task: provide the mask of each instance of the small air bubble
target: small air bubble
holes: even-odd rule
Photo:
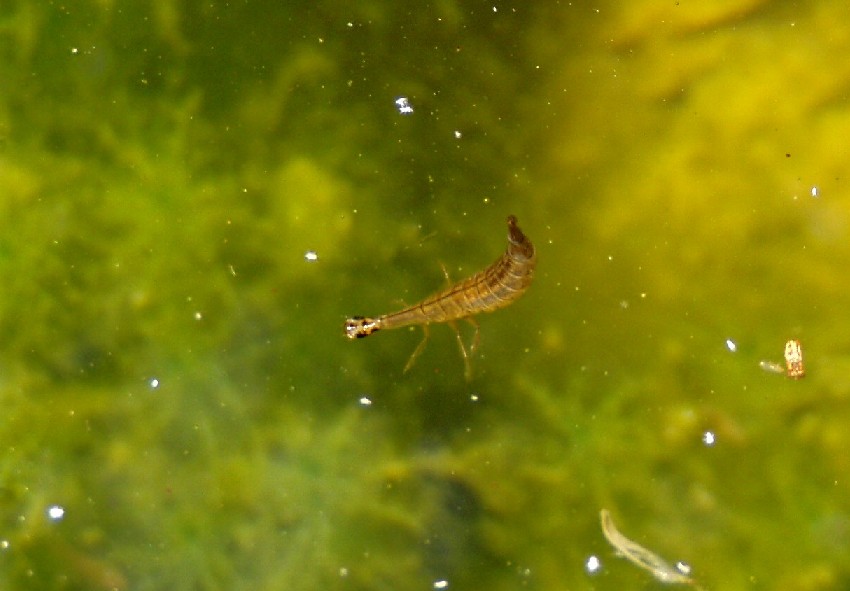
[[[64,517],[65,509],[59,505],[51,505],[47,510],[47,515],[49,519],[56,521],[60,520]]]

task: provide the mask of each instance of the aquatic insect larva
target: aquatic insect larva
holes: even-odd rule
[[[535,247],[519,228],[516,217],[512,215],[507,218],[508,236],[507,250],[498,260],[482,271],[433,295],[414,305],[397,312],[377,317],[353,316],[345,321],[345,334],[350,339],[363,338],[379,330],[397,328],[414,325],[422,325],[426,334],[404,367],[405,372],[410,369],[427,342],[428,336],[427,326],[431,323],[446,322],[455,329],[465,366],[465,374],[468,380],[471,376],[471,367],[469,357],[455,324],[455,320],[466,319],[475,325],[475,333],[469,353],[476,351],[479,336],[478,327],[471,316],[484,312],[490,312],[505,307],[520,297],[530,285],[536,263]]]
[[[759,362],[760,368],[769,373],[784,374],[789,378],[798,379],[805,376],[805,368],[803,362],[803,357],[802,348],[799,340],[793,339],[786,342],[784,350],[785,367],[778,363],[767,360],[763,360]]]

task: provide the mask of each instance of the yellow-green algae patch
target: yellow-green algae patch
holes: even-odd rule
[[[451,588],[621,588],[641,583],[636,574],[613,568],[594,578],[583,566],[607,547],[596,522],[598,507],[614,507],[625,523],[688,561],[708,587],[842,588],[847,580],[846,421],[847,200],[844,179],[848,34],[838,2],[806,6],[755,2],[640,4],[591,10],[563,3],[513,9],[441,2],[431,12],[376,5],[347,12],[328,2],[296,13],[255,4],[83,3],[72,9],[15,1],[0,9],[0,78],[8,82],[0,102],[0,270],[5,284],[0,306],[2,424],[0,586],[27,589],[422,588],[446,580]],[[466,386],[452,334],[435,329],[429,349],[407,377],[400,371],[420,335],[399,333],[353,349],[338,332],[342,318],[419,298],[442,282],[441,261],[458,277],[487,263],[502,241],[491,230],[509,213],[517,214],[539,247],[539,275],[523,301],[484,322],[475,381]],[[796,382],[758,370],[793,337],[806,347],[807,377]],[[393,102],[407,96],[415,113],[403,117]]]

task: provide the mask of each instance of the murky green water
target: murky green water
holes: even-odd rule
[[[846,589],[850,583],[850,202],[846,177],[850,155],[850,11],[841,3],[717,2],[504,5],[443,2],[406,8],[403,4],[96,2],[56,5],[11,1],[0,6],[0,273],[0,405],[0,585],[5,589],[490,589],[588,589],[663,588],[648,573],[615,556],[600,531],[599,510],[609,509],[622,533],[671,562],[687,561],[704,589]],[[539,262],[535,285],[517,304],[481,319],[481,345],[469,384],[450,328],[434,326],[428,348],[407,375],[402,370],[421,333],[400,329],[350,343],[341,334],[345,316],[388,312],[443,287],[442,263],[456,280],[489,265],[505,248],[504,218],[512,212],[537,245]],[[784,342],[793,337],[802,341],[808,376],[796,381],[760,370],[759,361],[782,362]],[[407,97],[415,112],[399,114],[397,98]]]

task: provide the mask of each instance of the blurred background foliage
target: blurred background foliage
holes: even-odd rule
[[[0,341],[0,585],[5,589],[428,589],[446,581],[451,589],[611,589],[662,586],[612,552],[599,532],[598,512],[607,507],[624,533],[670,560],[688,560],[699,583],[710,589],[844,589],[850,581],[848,276],[850,209],[845,177],[850,133],[850,14],[840,2],[544,2],[526,6],[444,0],[412,7],[397,3],[143,2],[83,1],[65,5],[11,0],[0,5]],[[434,326],[428,348],[407,375],[401,370],[421,335],[398,330],[351,344],[340,333],[346,315],[385,313],[443,287],[442,262],[457,280],[490,264],[505,247],[505,217],[512,212],[538,247],[539,269],[530,293],[510,308],[480,319],[482,343],[469,384],[450,329]],[[802,339],[809,375],[797,382],[759,370],[759,360],[779,361],[788,338]],[[415,113],[402,116],[393,103],[408,97]],[[591,555],[602,560],[600,572],[587,572]]]

